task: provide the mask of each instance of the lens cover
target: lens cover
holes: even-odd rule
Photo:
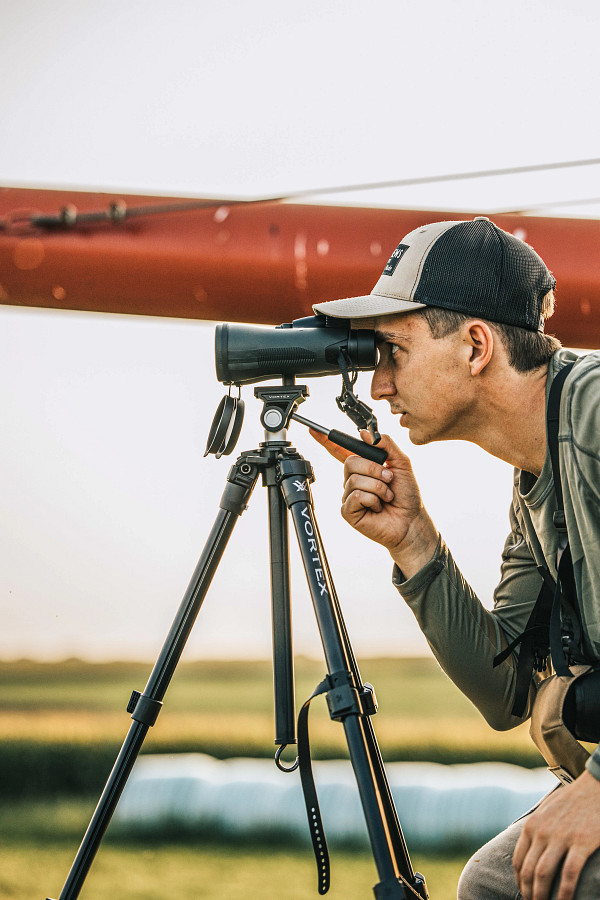
[[[245,404],[241,397],[235,398],[227,395],[222,398],[215,414],[210,430],[204,455],[214,454],[217,459],[224,455],[229,455],[236,446],[242,426],[244,415]]]

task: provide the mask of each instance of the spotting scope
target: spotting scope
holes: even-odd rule
[[[377,360],[374,330],[351,329],[350,320],[319,316],[301,318],[278,326],[260,326],[225,323],[217,326],[215,336],[215,356],[217,379],[224,384],[244,385],[287,376],[302,376],[313,377],[339,374],[350,361],[353,371],[374,370]]]

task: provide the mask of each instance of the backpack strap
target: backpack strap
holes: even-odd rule
[[[543,583],[527,623],[525,630],[494,658],[493,667],[497,666],[507,659],[517,646],[521,644],[517,666],[515,697],[511,715],[522,717],[525,709],[533,671],[545,671],[549,653],[557,673],[570,675],[568,659],[572,650],[578,645],[581,634],[577,609],[577,597],[567,533],[559,465],[558,433],[559,425],[560,401],[563,385],[574,363],[569,363],[558,372],[550,387],[547,410],[547,439],[552,466],[557,507],[553,519],[559,535],[556,562],[558,577],[556,584],[546,567],[538,567]]]
[[[581,629],[578,608],[578,602],[567,530],[559,461],[559,425],[561,392],[565,381],[574,364],[570,363],[562,368],[553,381],[549,396],[547,416],[547,427],[548,443],[552,466],[556,503],[556,509],[553,516],[553,522],[558,534],[558,543],[556,557],[557,580],[550,621],[550,650],[556,674],[570,676],[569,663],[581,641]]]

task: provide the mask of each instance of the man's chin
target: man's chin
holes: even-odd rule
[[[430,437],[419,432],[416,426],[409,421],[408,420],[409,417],[407,413],[401,413],[399,417],[399,423],[402,428],[408,431],[409,440],[415,445],[422,445],[430,442]]]
[[[432,439],[428,436],[423,434],[413,427],[407,425],[403,427],[407,427],[409,439],[412,444],[417,446],[422,445],[428,444]]]

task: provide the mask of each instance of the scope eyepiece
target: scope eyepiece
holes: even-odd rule
[[[215,334],[215,356],[217,379],[224,384],[249,384],[286,376],[301,376],[314,377],[340,374],[340,352],[344,352],[350,357],[354,370],[367,371],[375,368],[377,355],[374,332],[366,329],[351,330],[350,321],[322,316],[312,316],[274,327],[224,323],[217,326]]]

